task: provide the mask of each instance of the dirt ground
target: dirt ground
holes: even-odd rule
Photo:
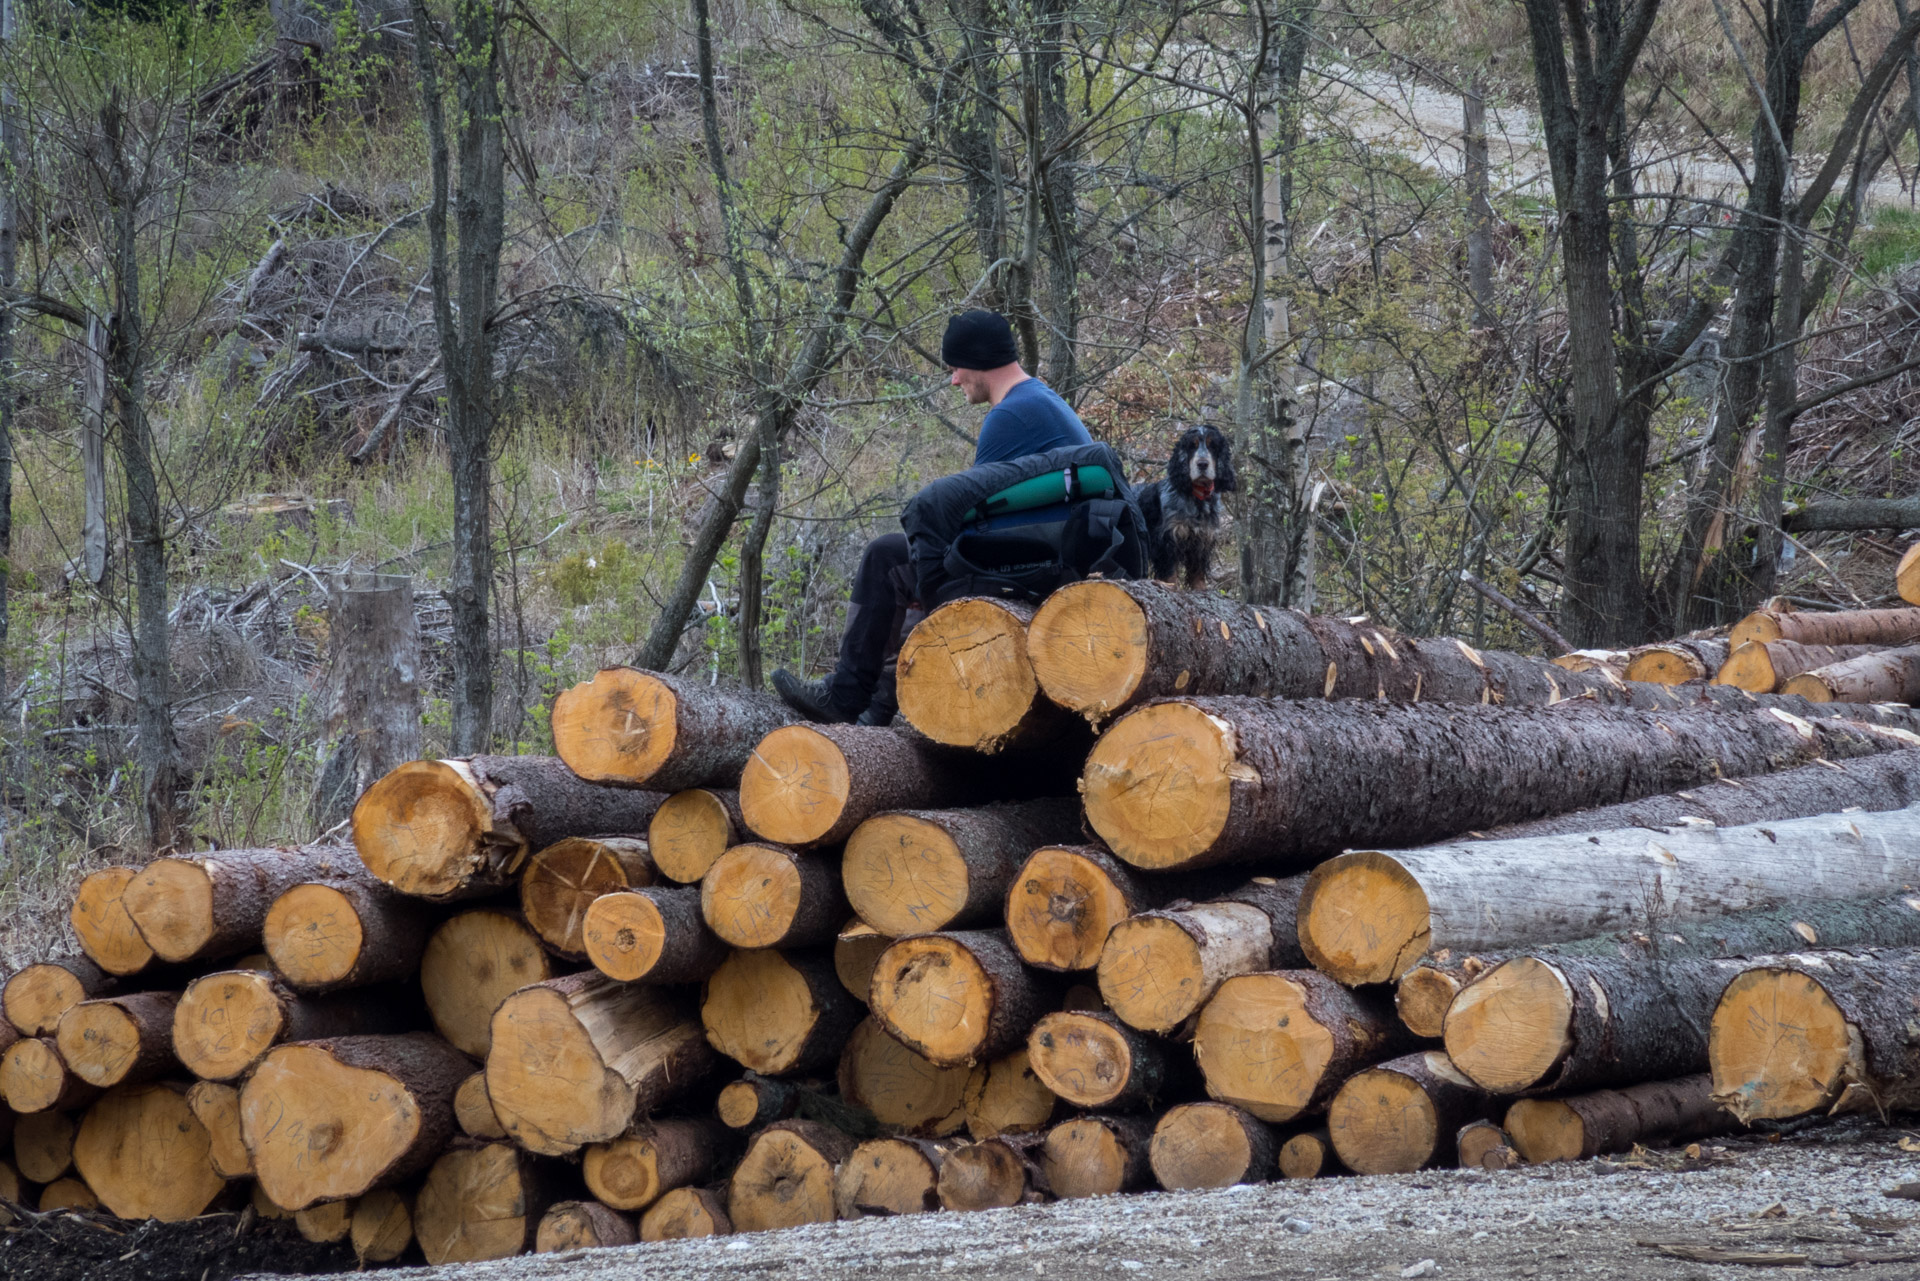
[[[38,1214],[15,1207],[0,1207],[0,1277],[8,1281],[226,1281],[239,1275],[273,1270],[281,1275],[347,1271],[355,1267],[354,1255],[346,1245],[317,1246],[302,1239],[290,1221],[261,1221],[249,1211],[209,1215],[182,1224],[132,1223],[97,1214],[65,1213]]]

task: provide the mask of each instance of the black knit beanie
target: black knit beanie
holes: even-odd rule
[[[953,317],[946,328],[942,345],[942,361],[947,367],[974,370],[991,370],[1015,363],[1019,357],[1013,333],[1007,320],[997,312],[975,308]]]

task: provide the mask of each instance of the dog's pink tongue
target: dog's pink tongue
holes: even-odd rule
[[[1198,500],[1204,501],[1213,497],[1214,481],[1207,479],[1197,479],[1192,482],[1192,494]]]

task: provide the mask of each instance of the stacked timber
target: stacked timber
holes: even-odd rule
[[[899,727],[804,725],[766,696],[620,667],[561,694],[552,712],[557,755],[412,761],[373,783],[355,805],[352,844],[183,854],[90,874],[71,904],[79,954],[48,957],[0,983],[0,1126],[12,1132],[0,1193],[131,1217],[188,1218],[234,1196],[374,1262],[450,1263],[884,1215],[1015,1206],[1062,1198],[1466,1164],[1493,1170],[1731,1132],[1754,1120],[1920,1103],[1907,997],[1920,972],[1920,711],[1892,704],[1920,610],[1768,615],[1743,634],[1549,662],[1137,583],[1074,583],[1037,607],[971,599],[932,610],[902,646]],[[1828,682],[1808,699],[1774,691],[1809,677]]]

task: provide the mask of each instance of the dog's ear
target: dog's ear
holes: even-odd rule
[[[1217,443],[1214,447],[1216,463],[1216,489],[1223,492],[1230,492],[1237,490],[1237,481],[1232,462],[1232,443],[1224,434],[1215,432]]]
[[[1193,451],[1189,442],[1192,431],[1182,433],[1176,440],[1165,469],[1165,475],[1169,482],[1177,488],[1188,484],[1187,471]]]

